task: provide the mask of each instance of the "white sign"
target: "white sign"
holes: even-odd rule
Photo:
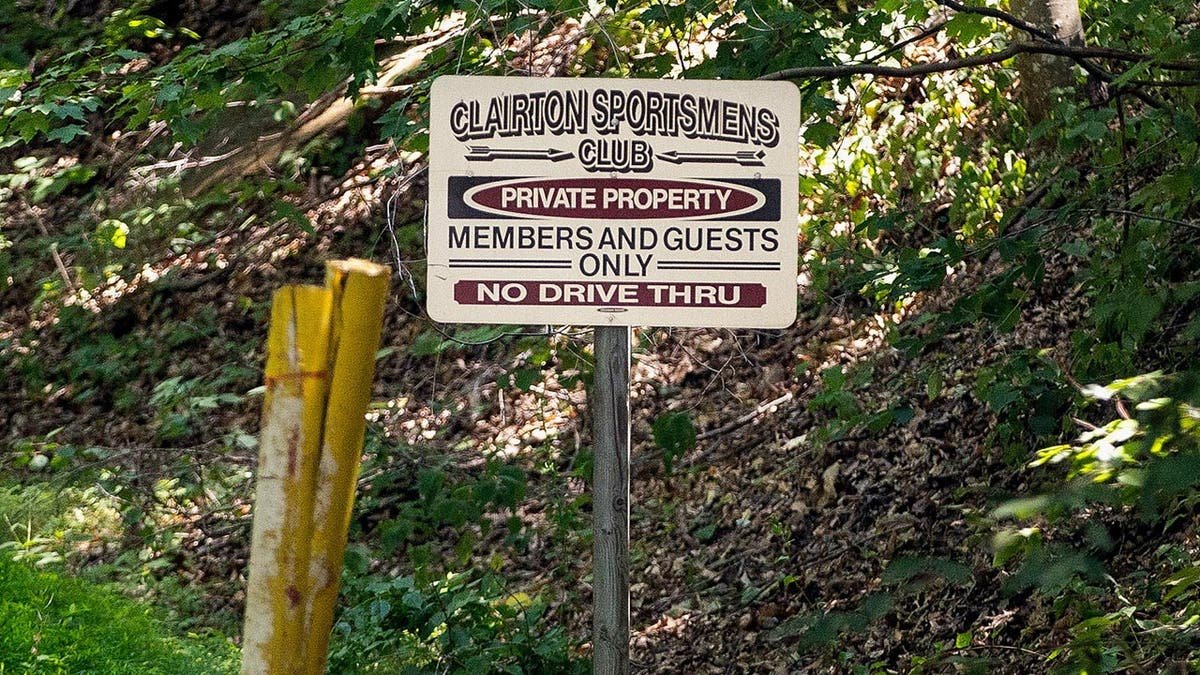
[[[763,327],[787,327],[796,317],[798,89],[785,82],[625,80],[446,76],[436,79],[432,89],[428,229],[428,312],[437,321],[469,323]]]

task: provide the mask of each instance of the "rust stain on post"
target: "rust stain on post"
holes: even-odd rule
[[[288,454],[287,473],[288,477],[295,477],[299,452],[300,438],[299,429],[293,429],[288,441]]]
[[[243,642],[242,675],[294,675],[324,672],[329,633],[335,611],[339,578],[361,455],[365,423],[391,270],[363,260],[329,262],[325,287],[293,286],[282,288],[274,298],[269,336],[254,523]]]
[[[325,378],[306,378],[302,374],[327,370],[331,297],[326,288],[313,286],[290,286],[279,290],[274,296],[267,348],[265,375],[266,391],[264,399],[249,576],[243,638],[243,675],[273,675],[299,672],[304,639],[302,625],[307,580],[294,573],[307,567],[312,526],[312,502],[327,386]]]

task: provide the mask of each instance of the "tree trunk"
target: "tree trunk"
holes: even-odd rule
[[[1032,123],[1037,123],[1044,119],[1055,103],[1054,89],[1073,86],[1075,82],[1074,62],[1065,57],[1035,54],[1024,54],[1017,57],[1016,64],[1020,79],[1018,94]],[[1054,35],[1065,44],[1076,46],[1084,46],[1084,37],[1078,0],[1013,0],[1012,6],[1015,13],[1030,24]]]

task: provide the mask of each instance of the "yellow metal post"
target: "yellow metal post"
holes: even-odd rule
[[[338,591],[338,584],[360,462],[365,423],[390,276],[390,268],[361,260],[328,262],[326,286],[287,286],[275,294],[272,312],[265,377],[266,384],[243,643],[242,675],[306,674],[323,672]]]
[[[332,295],[327,287],[291,286],[279,290],[274,296],[265,367],[265,387],[249,575],[244,626],[242,674],[247,675],[273,675],[302,672],[297,655],[306,641],[302,633],[308,591],[307,570],[311,551],[312,507],[327,391]]]
[[[329,395],[325,415],[325,427],[314,508],[315,512],[309,572],[313,591],[305,628],[308,639],[308,673],[323,673],[334,616],[345,547],[360,466],[365,427],[365,412],[370,401],[376,354],[379,346],[390,275],[388,267],[361,260],[328,262],[326,282],[332,293],[332,341],[334,345]]]

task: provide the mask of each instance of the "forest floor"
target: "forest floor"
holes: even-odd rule
[[[1059,636],[1039,595],[1001,593],[1003,575],[991,566],[991,509],[1029,487],[1020,464],[1030,457],[1006,458],[995,438],[997,420],[963,377],[1017,349],[1045,350],[1055,359],[1066,353],[1076,311],[1070,260],[1062,260],[1031,293],[1016,333],[981,324],[947,336],[914,357],[905,357],[885,341],[885,326],[920,333],[905,317],[943,313],[982,277],[984,269],[956,269],[945,286],[886,318],[853,297],[819,303],[801,290],[801,319],[784,331],[638,329],[633,370],[632,601],[635,663],[651,672],[817,672],[875,663],[891,668],[971,662],[1009,673],[1041,670]],[[409,176],[373,177],[370,167],[389,163],[385,148],[335,180],[315,180],[297,202],[308,204],[316,236],[290,228],[229,228],[202,249],[160,259],[143,273],[144,287],[116,286],[93,295],[100,306],[70,324],[16,292],[0,300],[0,324],[10,334],[37,337],[8,343],[4,367],[9,381],[29,383],[31,363],[79,364],[77,370],[44,372],[45,387],[8,387],[0,395],[8,442],[99,449],[147,486],[184,464],[202,479],[215,466],[251,468],[253,452],[230,452],[220,441],[232,432],[255,434],[259,399],[246,395],[196,413],[187,435],[163,443],[164,403],[153,399],[163,380],[234,372],[221,385],[242,395],[258,383],[268,297],[280,285],[319,279],[325,258],[363,255],[406,267],[393,286],[375,385],[371,433],[409,475],[434,461],[452,463],[451,471],[470,475],[488,454],[532,468],[530,491],[518,514],[534,534],[526,549],[515,551],[496,532],[475,550],[476,561],[502,557],[504,574],[551,601],[551,620],[567,625],[574,640],[588,641],[590,548],[580,523],[565,527],[555,516],[587,488],[570,470],[589,443],[588,408],[583,384],[563,385],[554,362],[533,369],[533,382],[518,387],[501,376],[530,369],[511,339],[477,347],[456,346],[431,354],[413,349],[431,334],[405,276],[422,270],[392,257],[388,202],[408,232],[419,231],[423,185]],[[205,595],[202,613],[236,626],[249,532],[248,481],[209,512],[176,512],[173,530],[182,541],[155,571]],[[699,432],[698,442],[666,471],[650,423],[666,411],[687,411]],[[99,534],[81,545],[81,561],[111,562],[136,536],[112,541]],[[838,405],[883,412],[871,429],[835,431]],[[1121,534],[1109,564],[1116,575],[1137,565],[1137,532]],[[797,647],[818,615],[837,639],[837,649]],[[550,341],[561,354],[586,354],[589,334],[582,329],[555,334]],[[118,368],[135,403],[116,402],[96,369]],[[65,198],[40,214],[47,228],[63,228],[73,206]],[[148,368],[133,346],[127,354],[112,344],[156,346],[167,360]],[[949,561],[895,572],[888,564],[908,559]],[[834,387],[823,373],[840,364],[847,381]],[[366,534],[379,514],[361,513],[356,521]],[[42,250],[38,270],[53,274],[48,253]],[[17,216],[10,232],[37,225]],[[379,567],[404,566],[402,553]],[[878,612],[881,596],[893,604]]]
[[[975,374],[1024,349],[1061,363],[1071,355],[1070,332],[1083,326],[1074,277],[1082,263],[1064,255],[1027,294],[1015,332],[989,324],[962,327],[908,356],[886,334],[919,335],[985,279],[992,263],[952,269],[944,285],[882,315],[852,290],[837,298],[819,298],[802,284],[799,320],[787,330],[636,329],[632,382],[633,457],[631,527],[633,660],[643,673],[970,671],[1041,673],[1074,622],[1057,620],[1044,595],[1006,588],[1010,575],[992,565],[995,506],[1036,489],[1036,478],[1024,468],[1036,450],[999,436],[1005,423],[979,395]],[[137,252],[147,263],[133,278],[75,291],[65,308],[38,300],[42,282],[63,276],[67,286],[79,285],[46,242],[76,229],[81,192],[69,189],[31,209],[10,205],[4,230],[23,266],[0,301],[1,441],[26,461],[7,476],[9,524],[21,522],[23,485],[67,490],[83,472],[106,467],[97,484],[134,510],[87,518],[88,536],[71,543],[73,570],[99,579],[143,563],[142,596],[169,606],[184,624],[236,631],[242,607],[259,402],[259,384],[270,294],[284,284],[320,281],[326,259],[358,256],[397,267],[377,366],[362,492],[372,494],[355,518],[355,536],[368,539],[413,484],[382,487],[381,477],[409,477],[436,465],[452,476],[476,475],[489,456],[524,467],[531,485],[516,514],[530,534],[522,547],[512,547],[499,526],[476,545],[470,561],[498,569],[520,589],[549,601],[547,620],[566,627],[576,643],[589,642],[591,556],[584,480],[575,474],[591,443],[586,386],[569,378],[563,363],[590,358],[587,328],[555,330],[544,338],[553,356],[542,364],[517,337],[475,346],[448,343],[422,313],[420,256],[425,192],[421,166],[406,154],[346,132],[332,150],[347,166],[311,175],[285,199],[311,223],[311,233],[286,220],[239,218],[212,227],[213,235],[177,254],[166,244]],[[1106,516],[1114,542],[1105,564],[1116,581],[1140,569],[1144,534],[1126,517]],[[651,424],[666,412],[686,412],[698,432],[697,444],[666,463]],[[872,422],[847,429],[838,426],[847,409],[863,412]],[[409,571],[403,550],[372,568]],[[456,537],[433,544],[451,560]],[[1196,525],[1183,524],[1172,537],[1192,538]],[[244,207],[266,213],[274,202],[268,199]],[[27,531],[26,550],[41,545]]]

